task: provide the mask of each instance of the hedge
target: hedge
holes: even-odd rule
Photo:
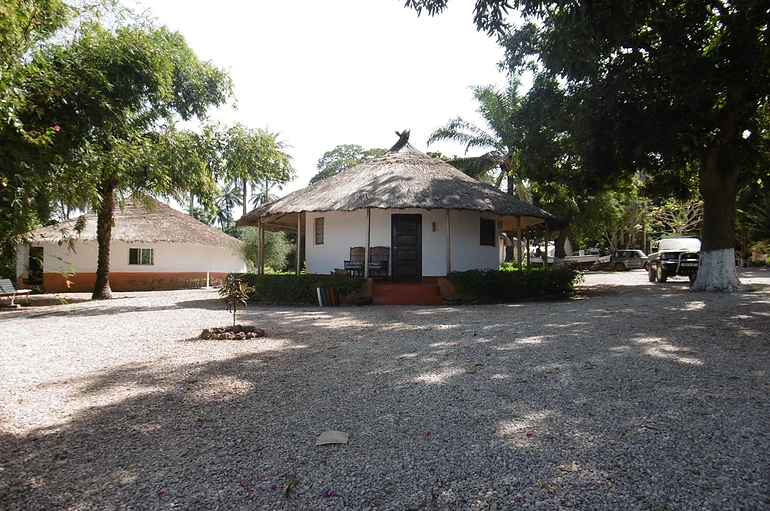
[[[496,270],[486,269],[462,271],[454,271],[447,275],[447,279],[454,285],[457,292],[464,295],[469,295],[482,300],[490,300],[503,303],[525,300],[555,300],[569,298],[575,294],[575,285],[581,281],[583,277],[582,273],[571,268],[563,267],[559,268],[514,270]]]
[[[363,277],[356,277],[345,275],[261,275],[254,273],[230,273],[227,278],[238,278],[255,289],[253,299],[258,299],[269,302],[303,304],[317,304],[316,287],[335,289],[342,296],[358,291],[362,288],[366,281]]]

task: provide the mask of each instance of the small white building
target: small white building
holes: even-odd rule
[[[116,209],[110,249],[110,288],[115,291],[174,289],[206,286],[208,282],[224,278],[229,272],[246,272],[246,265],[237,248],[241,241],[153,199],[149,199],[141,203],[128,203],[122,208]],[[94,289],[97,265],[96,214],[86,214],[84,227],[80,233],[75,233],[76,219],[28,232],[25,243],[19,245],[17,251],[17,286],[22,287],[37,287],[47,292],[88,292]]]
[[[237,225],[261,226],[265,230],[299,232],[305,235],[306,273],[327,274],[344,267],[344,261],[350,259],[351,247],[365,247],[365,254],[372,247],[387,247],[389,254],[387,274],[392,282],[424,282],[446,276],[449,272],[476,269],[498,269],[500,260],[500,235],[502,231],[518,232],[521,240],[521,228],[545,222],[559,223],[557,217],[533,205],[521,201],[467,175],[448,164],[420,152],[408,142],[409,135],[407,131],[400,134],[400,141],[384,155],[367,161],[249,212],[237,221]],[[364,264],[365,276],[369,268]]]

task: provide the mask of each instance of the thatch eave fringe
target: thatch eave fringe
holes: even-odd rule
[[[153,199],[136,202],[127,201],[123,208],[117,208],[115,212],[115,223],[112,229],[112,240],[130,243],[156,243],[160,242],[194,244],[231,248],[241,243],[239,240],[182,212],[176,210]],[[74,230],[76,219],[67,220],[54,225],[37,229],[27,234],[28,243],[43,242],[59,242],[63,237],[63,231],[77,240],[89,242],[96,240],[96,213],[85,214],[85,228],[78,235]]]

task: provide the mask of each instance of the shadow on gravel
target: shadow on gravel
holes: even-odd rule
[[[765,292],[725,295],[694,294],[673,282],[667,287],[616,287],[569,302],[455,307],[305,308],[247,307],[238,322],[259,324],[273,336],[288,339],[279,348],[267,349],[257,340],[252,353],[164,365],[127,363],[73,382],[48,382],[53,385],[71,385],[74,393],[96,397],[113,389],[125,389],[127,396],[83,411],[64,424],[23,435],[0,434],[0,509],[72,509],[405,509],[423,504],[424,509],[526,508],[561,509],[767,509],[770,505],[770,426],[770,296]],[[340,429],[352,435],[348,445],[313,447],[314,438],[326,429]],[[203,344],[166,340],[184,350],[199,350]],[[300,480],[287,500],[280,490],[295,477]],[[136,307],[112,308],[116,320]],[[173,305],[205,309],[208,301]]]
[[[595,298],[605,296],[612,296],[629,293],[644,296],[657,296],[661,295],[664,297],[684,292],[689,292],[690,283],[687,278],[679,277],[672,277],[665,283],[644,282],[641,286],[637,281],[640,277],[640,270],[625,275],[633,276],[634,280],[626,284],[607,284],[591,285],[579,284],[577,288],[579,297]],[[770,274],[762,270],[755,270],[745,269],[739,272],[739,277],[744,283],[749,293],[770,293]],[[644,280],[647,280],[645,272]]]

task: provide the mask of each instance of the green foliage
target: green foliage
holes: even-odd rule
[[[225,280],[222,286],[218,291],[219,295],[227,304],[227,310],[233,314],[233,326],[236,326],[236,315],[238,304],[246,305],[249,298],[249,294],[254,292],[254,288],[249,285],[236,276],[228,275]]]
[[[384,154],[387,150],[378,148],[370,149],[365,149],[358,145],[345,144],[337,146],[333,149],[325,153],[318,161],[317,165],[318,173],[310,179],[309,184],[312,184],[340,173],[344,170],[367,160]]]
[[[277,272],[285,271],[288,265],[288,255],[294,248],[288,240],[286,232],[277,232],[265,231],[264,243],[265,257],[265,266]],[[256,268],[259,254],[259,229],[256,227],[239,228],[240,234],[240,238],[243,243],[240,249],[243,257],[250,269]]]
[[[644,205],[644,200],[640,197],[636,186],[630,186],[623,189],[607,190],[601,193],[581,198],[581,211],[573,217],[572,228],[575,239],[580,247],[592,246],[599,242],[606,243],[611,251],[628,246],[638,246],[641,242],[641,233],[646,223],[647,211]]]
[[[770,238],[770,187],[764,186],[758,186],[754,193],[746,193],[747,197],[742,200],[744,206],[739,211],[740,217],[750,239],[757,241]]]
[[[215,201],[216,207],[216,218],[223,230],[223,231],[230,227],[234,224],[233,213],[233,208],[242,204],[243,198],[236,186],[232,183],[228,183],[221,188],[220,192]]]
[[[485,269],[481,270],[455,271],[447,275],[447,279],[454,285],[458,293],[467,294],[479,299],[487,299],[500,302],[514,302],[524,300],[556,300],[570,298],[575,292],[575,285],[582,280],[582,273],[570,268],[531,269],[520,271],[512,269],[495,270]]]
[[[553,81],[563,92],[569,107],[563,110],[569,136],[580,153],[580,167],[594,180],[607,182],[643,171],[651,188],[682,200],[692,193],[695,183],[704,201],[702,242],[704,253],[734,248],[736,229],[736,197],[741,177],[756,171],[758,164],[767,160],[766,135],[770,122],[768,107],[770,95],[770,47],[768,40],[769,11],[764,4],[755,1],[691,2],[656,1],[638,2],[554,2],[547,0],[479,0],[475,2],[475,21],[478,28],[496,34],[506,51],[506,66],[513,72],[531,69]],[[693,289],[725,290],[738,288],[737,276],[704,271]],[[446,8],[447,0],[407,0],[407,6],[433,14]],[[521,14],[514,29],[504,21],[509,8]]]
[[[751,245],[751,251],[758,254],[770,254],[770,238],[762,240],[756,242]],[[768,261],[770,262],[770,258]]]
[[[207,225],[213,225],[217,219],[216,217],[216,213],[202,206],[195,206],[192,211],[191,214],[192,217]]]
[[[517,193],[520,199],[526,202],[533,202],[519,168],[518,155],[521,137],[519,127],[512,121],[521,104],[521,97],[518,92],[519,81],[511,79],[504,91],[500,91],[491,86],[476,86],[471,89],[478,104],[478,111],[487,124],[487,129],[483,129],[459,117],[451,120],[434,131],[428,139],[428,145],[438,141],[447,140],[463,144],[466,152],[473,149],[485,149],[486,153],[478,157],[459,158],[451,163],[470,176],[500,187],[503,180],[507,180],[508,193],[512,194]]]
[[[23,84],[30,69],[28,59],[31,51],[39,47],[70,23],[76,13],[75,9],[60,0],[4,0],[0,5],[0,117],[6,129],[10,128],[11,132],[32,143],[44,143],[46,138],[51,133],[28,131],[18,114],[29,107]]]
[[[290,248],[286,256],[284,267],[285,268],[290,270],[295,268],[297,259],[297,233],[285,232],[286,240]],[[300,251],[300,272],[304,271],[305,261],[305,249],[304,236],[300,236],[300,243],[299,247]]]
[[[518,8],[526,2],[512,2],[509,0],[476,0],[474,8],[474,21],[479,29],[491,34],[500,31],[508,26],[505,20],[509,10],[513,9],[512,5]],[[448,0],[406,0],[405,6],[414,9],[420,16],[424,10],[430,15],[435,15],[443,12],[448,3]]]
[[[46,71],[30,65],[30,54],[68,25],[77,12],[62,0],[4,0],[0,5],[0,272],[3,277],[16,278],[16,243],[20,241],[20,235],[38,226],[50,216],[52,208],[49,199],[53,183],[38,180],[29,167],[32,162],[41,160],[42,148],[50,145],[51,139],[55,133],[54,124],[44,127],[35,124],[27,125],[24,116],[36,106],[30,102],[25,84],[31,72],[41,73]]]
[[[261,296],[264,301],[271,302],[301,304],[312,304],[317,303],[316,287],[321,287],[335,290],[342,296],[359,291],[367,281],[362,277],[357,277],[345,275],[261,275],[253,273],[245,274],[231,274],[227,277],[238,278],[252,286],[257,294]]]
[[[108,28],[95,21],[83,22],[77,30],[38,46],[19,63],[25,70],[21,88],[24,92],[23,108],[18,108],[16,126],[0,125],[0,162],[3,177],[2,210],[17,220],[15,225],[3,226],[2,237],[17,236],[36,221],[49,218],[45,205],[61,201],[68,204],[89,204],[98,215],[99,259],[94,297],[109,297],[109,237],[114,211],[116,193],[140,193],[170,196],[188,190],[210,193],[214,188],[211,173],[205,165],[190,165],[184,156],[194,144],[173,126],[173,121],[204,117],[209,106],[220,106],[230,97],[232,85],[228,76],[210,63],[199,60],[179,34],[135,18],[114,17],[127,20]]]
[[[248,202],[248,185],[267,181],[280,184],[287,183],[293,178],[295,171],[291,163],[291,156],[286,153],[286,144],[278,139],[280,134],[261,129],[251,129],[241,124],[237,124],[221,134],[221,156],[223,161],[221,178],[228,182],[240,183],[243,191],[242,203],[245,215]]]

